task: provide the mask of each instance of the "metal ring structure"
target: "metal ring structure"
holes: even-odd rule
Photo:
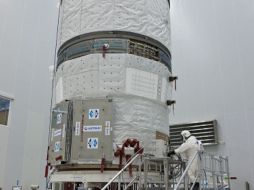
[[[156,40],[146,36],[134,33],[129,32],[117,31],[110,31],[106,32],[104,31],[102,32],[97,32],[89,33],[77,36],[69,40],[62,44],[58,51],[57,68],[64,62],[72,59],[91,54],[100,53],[113,53],[119,53],[132,54],[143,57],[153,60],[157,61],[165,65],[172,74],[171,61],[171,56],[170,52],[166,46]],[[106,50],[102,47],[107,43],[108,47]]]

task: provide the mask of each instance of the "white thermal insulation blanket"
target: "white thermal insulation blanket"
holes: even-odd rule
[[[66,41],[76,36],[87,33],[99,31],[123,31],[132,32],[148,36],[159,41],[167,47],[170,48],[170,17],[168,0],[70,0],[63,0],[62,2],[60,14],[60,20],[58,40],[58,48]]]
[[[130,54],[106,54],[105,58],[100,54],[92,54],[67,61],[60,65],[56,74],[56,103],[60,102],[66,99],[76,99],[98,98],[107,96],[112,97],[113,103],[113,109],[114,121],[112,122],[114,129],[114,144],[122,144],[125,139],[132,138],[137,138],[145,149],[146,153],[156,154],[156,131],[166,134],[168,134],[169,118],[169,109],[166,104],[166,100],[171,99],[172,84],[169,82],[168,78],[171,74],[166,66],[159,62],[145,58]]]
[[[81,99],[90,98],[94,98],[102,96],[123,94],[130,95],[134,95],[149,99],[157,102],[163,104],[172,97],[172,84],[167,80],[171,74],[166,66],[159,62],[145,58],[130,54],[107,54],[105,58],[103,58],[102,54],[92,54],[67,61],[60,65],[56,74],[56,90],[55,94],[56,102],[57,103],[67,99],[79,98]]]
[[[144,147],[146,153],[155,154],[156,150],[156,131],[166,134],[168,134],[169,124],[169,112],[168,108],[164,103],[163,105],[151,100],[139,97],[126,95],[122,96],[118,96],[114,95],[112,99],[113,99],[113,108],[114,120],[112,124],[113,128],[113,135],[114,143],[118,144],[122,144],[125,139],[132,138],[136,138],[141,142],[141,146]]]

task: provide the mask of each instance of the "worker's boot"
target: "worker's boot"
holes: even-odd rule
[[[200,183],[196,182],[193,188],[193,190],[200,190],[199,185],[199,184]]]
[[[191,190],[200,190],[199,187],[199,183],[197,181],[194,185],[193,189]],[[190,183],[190,187],[189,190],[190,190],[193,184],[194,183]]]

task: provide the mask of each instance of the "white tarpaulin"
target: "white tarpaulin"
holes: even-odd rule
[[[128,31],[148,36],[159,41],[169,48],[170,46],[170,22],[169,5],[167,0],[102,0],[98,1],[92,0],[63,0],[61,8],[61,14],[58,46],[70,39],[81,34],[99,31]]]
[[[113,106],[114,122],[111,124],[114,128],[113,135],[114,133],[114,140],[116,144],[122,144],[122,141],[130,138],[134,138],[139,140],[144,148],[146,153],[155,154],[156,150],[156,131],[160,132],[164,134],[168,134],[169,124],[168,115],[169,117],[169,111],[166,105],[159,104],[155,101],[151,101],[148,99],[135,96],[113,96]]]

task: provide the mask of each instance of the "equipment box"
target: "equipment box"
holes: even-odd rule
[[[49,163],[52,165],[58,165],[62,163],[76,163],[89,164],[93,163],[96,164],[101,163],[102,158],[111,163],[113,159],[113,140],[112,117],[112,99],[90,99],[88,100],[76,100],[66,101],[59,104],[54,108],[52,113],[51,134],[51,139],[49,149]]]
[[[68,110],[70,107],[71,103],[66,101],[59,104],[54,108],[52,112],[51,129],[49,149],[49,162],[51,165],[55,165],[61,163],[61,161],[66,161],[69,159],[68,156],[68,151],[69,147],[66,146],[68,146],[68,142],[66,139],[66,130],[68,126],[68,122],[69,118],[68,114]]]

